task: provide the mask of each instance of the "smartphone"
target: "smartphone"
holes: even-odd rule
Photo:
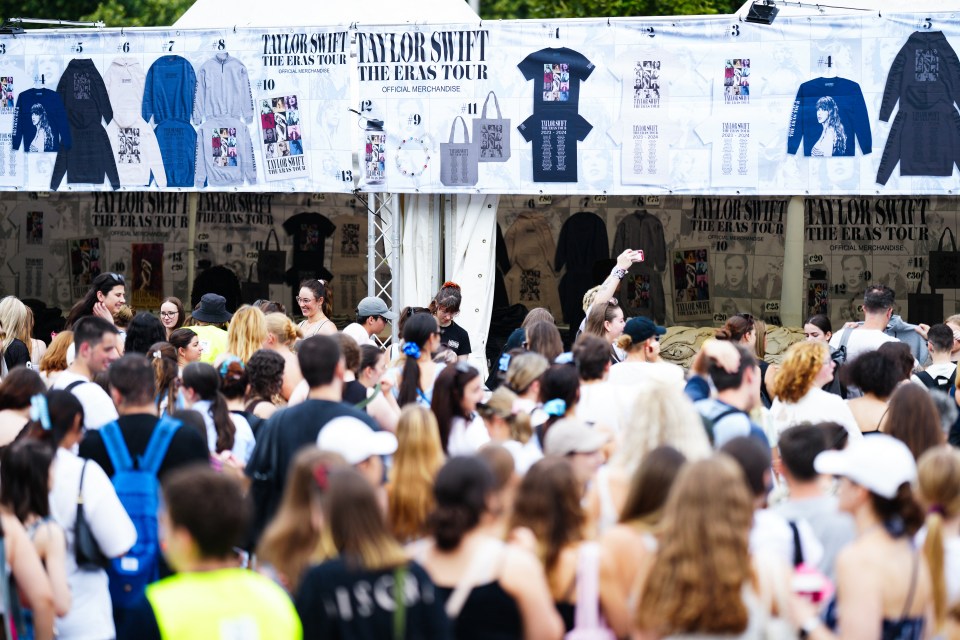
[[[644,251],[641,249],[635,250],[636,258],[638,258],[634,261],[643,262],[644,260]]]

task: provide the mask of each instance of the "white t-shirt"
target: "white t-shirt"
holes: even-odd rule
[[[775,555],[785,561],[789,567],[793,565],[795,546],[793,532],[786,518],[768,509],[761,509],[754,512],[753,524],[749,537],[749,550],[752,555],[765,554]],[[820,562],[823,554],[823,547],[805,520],[796,520],[804,561],[807,565],[817,566]]]
[[[371,344],[377,346],[374,340],[360,324],[355,322],[348,325],[343,329],[342,333],[351,337],[361,346],[365,344]]]
[[[514,460],[514,465],[516,473],[520,475],[524,475],[530,467],[544,457],[536,437],[534,435],[525,445],[515,440],[509,440],[499,443],[500,445],[510,453]]]
[[[804,423],[835,422],[844,426],[851,441],[862,439],[862,433],[849,407],[841,397],[814,387],[795,403],[787,403],[775,398],[770,409],[770,415],[778,435],[787,428]]]
[[[51,515],[65,531],[67,549],[66,556],[67,579],[72,595],[72,602],[69,613],[57,621],[58,637],[76,640],[100,640],[116,637],[106,571],[80,571],[76,564],[74,533],[76,519],[77,499],[84,460],[65,449],[58,448],[53,466],[54,476],[53,489],[49,495]],[[136,530],[120,501],[108,477],[97,463],[88,460],[83,480],[83,493],[85,517],[102,552],[110,557],[116,557],[128,551],[137,540]]]
[[[844,334],[849,332],[849,337],[846,345],[847,357],[847,362],[851,361],[860,354],[878,349],[883,343],[899,341],[897,339],[884,333],[883,331],[874,329],[866,329],[861,327],[856,329],[843,329],[834,334],[830,341],[830,346],[835,349],[839,348]]]
[[[255,444],[255,440],[252,430],[247,421],[243,416],[233,413],[229,413],[236,429],[234,445],[230,452],[245,465],[251,456]],[[204,418],[206,426],[208,447],[211,453],[216,453],[217,434],[211,411],[211,401],[200,400],[194,403],[191,409],[200,413]]]
[[[684,385],[684,372],[680,366],[665,362],[657,362],[653,363],[626,361],[612,365],[607,380],[611,384],[639,386],[648,380],[653,380],[669,384]]]
[[[74,387],[70,391],[82,404],[84,412],[84,427],[89,430],[98,429],[113,421],[117,420],[119,416],[111,398],[98,384],[92,382],[84,376],[65,370],[57,377],[51,389],[62,390],[78,380],[84,382]]]
[[[621,430],[621,424],[632,407],[637,390],[629,388],[624,385],[613,384],[608,381],[580,384],[580,398],[575,409],[575,416],[579,419],[594,425],[608,427],[618,434]]]
[[[490,437],[482,418],[475,416],[469,423],[462,418],[458,417],[453,418],[448,440],[447,451],[450,458],[458,455],[469,456],[475,455],[479,449],[490,441]]]

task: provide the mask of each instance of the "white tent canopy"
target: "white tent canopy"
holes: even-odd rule
[[[293,20],[299,25],[326,26],[360,24],[450,23],[459,24],[479,22],[480,18],[464,0],[413,0],[409,2],[394,0],[365,0],[361,2],[308,2],[296,3],[296,12],[269,10],[269,5],[259,0],[197,0],[173,26],[184,28],[280,27],[290,27]]]
[[[913,0],[907,5],[901,0],[825,0],[821,3],[816,0],[772,0],[769,4],[774,4],[779,10],[779,16],[802,16],[874,14],[911,12],[917,14],[924,12],[932,13],[957,11],[960,7],[958,0]],[[750,7],[755,3],[764,4],[766,0],[747,0],[735,14],[742,19],[746,17]]]

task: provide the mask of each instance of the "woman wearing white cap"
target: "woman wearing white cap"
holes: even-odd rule
[[[840,477],[837,496],[840,509],[853,515],[858,532],[857,539],[841,551],[836,561],[837,595],[827,610],[825,623],[810,603],[797,597],[792,612],[803,637],[818,640],[827,638],[901,640],[920,640],[932,605],[932,588],[930,571],[922,553],[913,545],[913,536],[923,523],[923,514],[913,495],[911,484],[917,480],[917,468],[912,454],[905,444],[887,435],[880,434],[853,443],[841,451],[825,451],[817,456],[814,465],[818,473]]]

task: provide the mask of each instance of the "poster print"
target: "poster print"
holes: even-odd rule
[[[303,123],[298,95],[286,95],[260,99],[260,119],[262,135],[261,139],[267,181],[277,181],[310,176],[304,152],[304,141],[302,135]]]
[[[708,247],[678,249],[673,252],[672,264],[674,284],[674,322],[679,323],[687,321],[710,319],[712,314],[708,256]]]
[[[131,286],[131,304],[138,309],[158,309],[164,297],[163,280],[163,259],[164,243],[133,243],[131,250],[131,263],[133,275]]]
[[[70,240],[68,244],[69,250],[70,277],[73,299],[81,299],[89,289],[93,281],[102,272],[103,258],[101,251],[100,237],[90,237]]]

